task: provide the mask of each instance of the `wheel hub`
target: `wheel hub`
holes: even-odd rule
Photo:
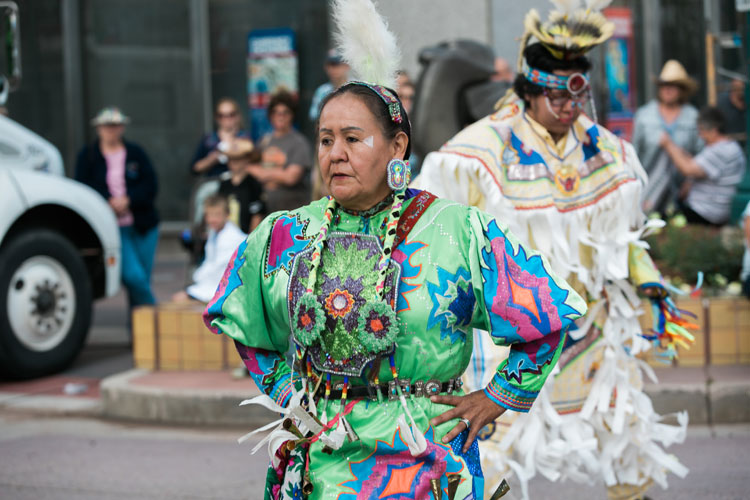
[[[54,311],[56,303],[56,298],[52,287],[37,287],[38,294],[32,298],[32,302],[36,305],[36,309],[32,312],[41,316],[50,316]]]
[[[7,309],[12,331],[21,343],[30,349],[37,351],[46,351],[52,349],[65,339],[72,325],[75,315],[75,288],[70,274],[58,261],[50,257],[37,255],[29,258],[17,268],[8,286]]]

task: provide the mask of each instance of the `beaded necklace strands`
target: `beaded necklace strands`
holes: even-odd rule
[[[313,244],[313,249],[311,257],[311,267],[308,281],[305,292],[300,299],[294,321],[302,323],[296,331],[298,336],[304,345],[311,345],[315,340],[319,339],[324,327],[323,311],[313,294],[317,272],[321,259],[323,245],[327,237],[331,222],[338,202],[330,195],[324,214],[324,222]],[[300,369],[303,373],[302,380],[304,390],[309,394],[311,393],[308,381],[312,376],[312,370],[310,364],[309,355],[303,354],[302,350],[297,349],[297,353]],[[308,401],[313,405],[312,397],[308,397]]]
[[[382,300],[387,271],[391,258],[392,249],[397,232],[397,228],[401,214],[405,196],[405,191],[400,191],[396,193],[386,227],[386,234],[383,245],[384,249],[379,261],[379,276],[378,283],[376,287],[376,295],[378,300]]]

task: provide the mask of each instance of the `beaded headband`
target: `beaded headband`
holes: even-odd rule
[[[577,73],[567,76],[556,75],[535,68],[531,68],[524,59],[523,64],[523,69],[524,77],[531,82],[540,86],[552,89],[567,89],[573,95],[577,95],[589,88],[589,81],[587,76],[581,73]]]
[[[400,102],[398,99],[390,90],[383,86],[360,81],[350,81],[349,84],[364,86],[370,89],[374,92],[381,98],[388,108],[391,120],[396,123],[402,123],[401,107]]]

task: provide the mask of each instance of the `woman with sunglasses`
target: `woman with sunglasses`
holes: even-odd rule
[[[233,98],[223,97],[216,104],[215,114],[216,130],[203,136],[193,158],[191,172],[196,175],[201,175],[205,177],[213,177],[218,176],[227,171],[227,158],[225,151],[231,148],[231,142],[236,138],[250,139],[250,134],[243,129],[243,121],[239,104]]]
[[[569,336],[559,362],[560,373],[549,379],[530,415],[513,419],[510,414],[483,431],[480,446],[486,478],[513,470],[523,484],[537,473],[589,482],[595,479],[607,486],[609,499],[639,499],[653,482],[666,487],[666,471],[682,476],[688,471],[676,459],[670,458],[659,448],[684,439],[686,421],[680,419],[678,426],[661,425],[643,388],[639,363],[633,356],[653,345],[668,359],[689,337],[646,250],[641,236],[648,225],[639,205],[644,173],[632,146],[595,122],[587,74],[591,66],[585,52],[610,38],[615,26],[594,9],[570,11],[570,2],[557,2],[560,8],[543,23],[534,9],[526,16],[519,73],[512,92],[499,104],[496,112],[461,131],[438,151],[427,156],[414,185],[453,200],[480,207],[507,224],[525,243],[549,258],[552,266],[583,296],[588,298],[589,316]],[[487,369],[506,355],[487,342],[484,335],[475,335],[474,358],[467,372],[471,388],[480,387],[492,374]],[[642,331],[637,318],[643,308],[638,291],[653,299],[656,321],[653,331]],[[594,121],[583,110],[590,102]]]

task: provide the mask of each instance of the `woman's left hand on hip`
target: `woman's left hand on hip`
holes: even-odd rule
[[[480,430],[487,424],[496,420],[506,409],[489,399],[481,389],[464,396],[431,396],[430,400],[434,403],[453,406],[453,408],[431,419],[430,423],[434,427],[453,419],[468,419],[468,435],[463,447],[463,452],[467,452]],[[460,420],[442,439],[442,443],[448,443],[457,437],[467,426],[465,420]]]

